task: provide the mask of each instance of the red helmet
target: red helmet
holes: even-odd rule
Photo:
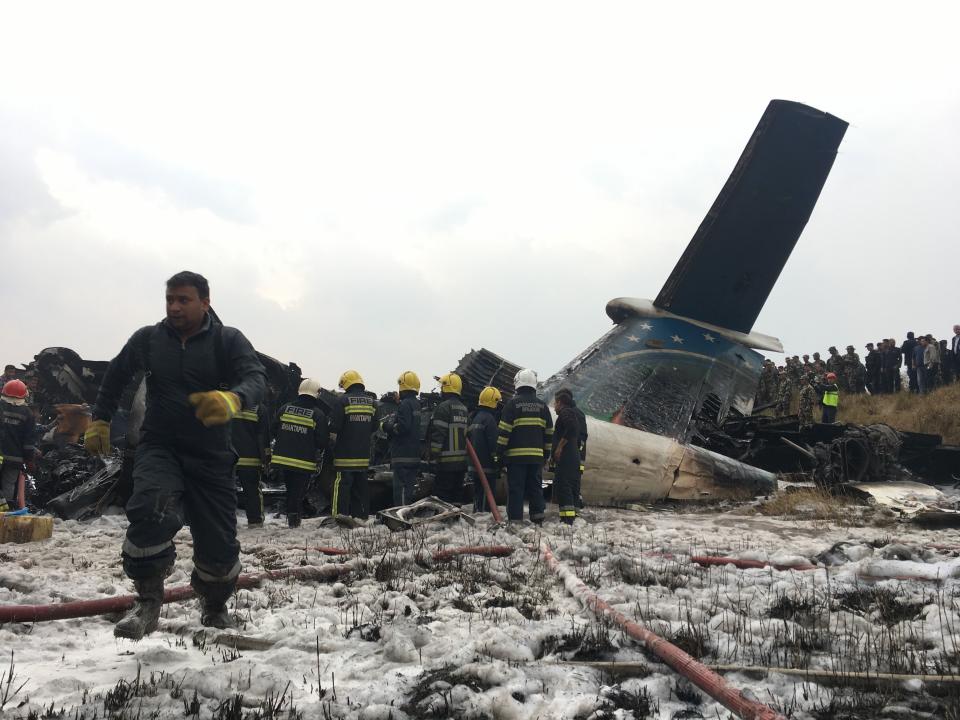
[[[836,381],[837,377],[835,373],[831,372],[828,372],[825,377],[827,381],[832,381],[830,382]]]
[[[27,396],[27,387],[22,381],[14,379],[5,383],[0,393],[4,396],[20,399],[25,399]]]

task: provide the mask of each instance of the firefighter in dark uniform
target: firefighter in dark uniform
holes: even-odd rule
[[[567,390],[570,394],[572,407],[577,416],[579,429],[578,442],[578,447],[580,460],[579,465],[579,470],[574,485],[574,495],[576,507],[581,510],[584,506],[581,491],[581,486],[582,476],[585,468],[586,450],[588,435],[588,428],[585,414],[577,405],[571,391]]]
[[[331,514],[336,515],[349,515],[355,518],[365,520],[369,517],[369,497],[368,474],[371,450],[371,437],[374,429],[375,401],[366,391],[362,377],[354,370],[349,370],[340,375],[339,386],[344,392],[338,399],[331,412],[329,431],[334,445],[333,457],[336,474],[333,488]]]
[[[114,635],[137,640],[156,629],[162,603],[164,579],[171,571],[176,557],[173,538],[189,517],[193,546],[194,568],[190,582],[201,600],[202,624],[222,628],[234,626],[226,607],[241,568],[236,533],[237,492],[232,469],[237,457],[231,445],[229,422],[242,408],[259,404],[266,382],[265,371],[249,341],[237,329],[222,326],[209,313],[209,284],[200,274],[184,271],[167,280],[165,321],[138,330],[108,366],[92,414],[93,420],[83,439],[92,455],[110,452],[110,423],[125,387],[139,370],[145,373],[147,388],[146,412],[133,468],[133,493],[126,507],[129,524],[122,550],[123,568],[138,590],[135,605],[116,625]]]
[[[431,460],[436,463],[434,494],[444,501],[457,504],[462,501],[464,478],[467,467],[466,439],[468,420],[468,412],[460,398],[462,390],[462,379],[455,373],[447,373],[440,378],[442,400],[436,408],[430,421],[430,444]]]
[[[296,399],[282,407],[278,416],[276,436],[270,465],[280,468],[286,489],[286,505],[288,526],[293,529],[301,525],[304,498],[312,475],[319,471],[328,442],[328,424],[326,415],[318,404],[320,385],[318,381],[308,378],[301,382]]]
[[[547,405],[536,396],[537,375],[533,370],[523,369],[515,376],[516,394],[505,405],[499,425],[498,447],[500,460],[507,466],[508,492],[508,518],[512,521],[522,521],[524,500],[528,500],[530,520],[538,525],[543,523],[545,504],[542,488],[542,469],[551,452],[553,428],[552,417]]]
[[[492,491],[495,492],[498,473],[497,451],[498,427],[496,412],[503,397],[497,388],[490,386],[484,388],[479,395],[478,406],[468,425],[468,436]],[[473,512],[484,512],[489,510],[484,489],[474,466],[468,464],[468,475],[473,484],[474,501]]]
[[[269,448],[269,424],[266,417],[260,413],[259,406],[239,411],[231,422],[231,435],[234,448],[239,456],[235,466],[235,473],[243,493],[243,503],[248,526],[255,527],[263,526],[264,518],[263,497],[261,487],[262,472],[268,458]]]
[[[14,379],[6,382],[0,391],[0,413],[2,413],[2,425],[0,431],[0,484],[2,490],[0,497],[0,512],[17,506],[18,480],[25,463],[30,463],[35,453],[36,424],[33,414],[26,404],[27,388],[22,381]]]
[[[417,474],[420,463],[420,405],[417,398],[420,388],[419,377],[413,371],[405,371],[398,377],[398,391],[399,405],[396,413],[384,419],[382,427],[390,443],[391,467],[393,474],[393,498],[395,506],[406,505],[413,501]]]
[[[559,514],[561,522],[572,525],[576,518],[577,512],[575,489],[580,472],[580,456],[579,452],[580,430],[579,419],[573,407],[573,398],[570,390],[560,389],[554,396],[554,408],[557,414],[557,418],[552,441],[552,464],[554,468],[554,489],[555,499],[559,507]]]

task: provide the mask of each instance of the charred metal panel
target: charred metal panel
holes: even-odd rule
[[[743,346],[679,319],[633,317],[623,321],[544,384],[543,396],[549,400],[552,393],[561,387],[571,388],[581,410],[592,417],[686,442],[694,431],[692,418],[706,412],[714,423],[722,423],[732,408],[743,414],[750,414],[763,356]]]
[[[472,350],[461,358],[455,372],[461,376],[464,385],[462,395],[464,402],[470,407],[475,406],[480,392],[487,386],[492,386],[499,389],[505,402],[514,395],[514,377],[521,368],[513,364],[485,348],[479,350]]]
[[[768,106],[733,171],[655,301],[656,306],[687,317],[745,333],[750,331],[812,212],[833,163],[848,123],[819,110],[794,102],[773,99]]]

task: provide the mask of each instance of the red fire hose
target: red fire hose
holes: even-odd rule
[[[501,523],[502,519],[492,491],[475,450],[468,438],[466,444],[466,448],[483,487],[488,506],[493,517],[496,523]]]
[[[804,571],[817,569],[817,567],[811,564],[803,562],[792,564],[779,564],[763,561],[744,559],[737,559],[719,556],[692,556],[689,562],[703,566],[726,565],[732,565],[740,569],[757,569],[761,568],[772,567],[777,570],[793,570]]]
[[[93,600],[77,601],[46,605],[17,605],[0,607],[0,623],[15,622],[34,622],[85,617],[126,611],[134,605],[135,595],[123,595]],[[241,575],[237,580],[237,589],[253,587],[266,580],[275,580],[287,578],[294,578],[302,580],[329,580],[348,573],[355,567],[351,564],[331,564],[324,566],[309,566],[286,568],[249,575]],[[179,586],[165,590],[164,603],[180,602],[195,597],[195,592],[191,586]]]
[[[670,667],[693,683],[727,708],[746,720],[786,720],[783,716],[768,706],[746,697],[739,691],[727,684],[723,678],[669,642],[629,619],[601,599],[577,578],[575,574],[557,560],[546,543],[541,545],[541,553],[546,563],[563,581],[568,591],[582,602],[596,614],[610,619],[620,626],[627,635],[643,644],[646,648]]]

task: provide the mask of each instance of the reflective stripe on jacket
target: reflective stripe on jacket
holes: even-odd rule
[[[537,397],[533,388],[521,388],[513,398],[505,404],[499,427],[498,447],[501,456],[507,464],[541,464],[550,454],[553,430],[553,420],[547,405]]]
[[[312,396],[302,395],[282,408],[279,415],[277,434],[271,464],[309,472],[316,472],[318,468],[317,457],[328,445],[327,418]]]
[[[466,440],[468,413],[459,397],[448,392],[437,407],[430,422],[430,435],[431,459],[438,462],[441,470],[462,470],[466,468],[467,461]]]
[[[334,467],[343,470],[362,470],[368,468],[370,456],[370,440],[374,429],[375,401],[365,391],[362,385],[353,385],[345,393],[339,396],[331,412],[329,433],[337,439],[334,449]]]

